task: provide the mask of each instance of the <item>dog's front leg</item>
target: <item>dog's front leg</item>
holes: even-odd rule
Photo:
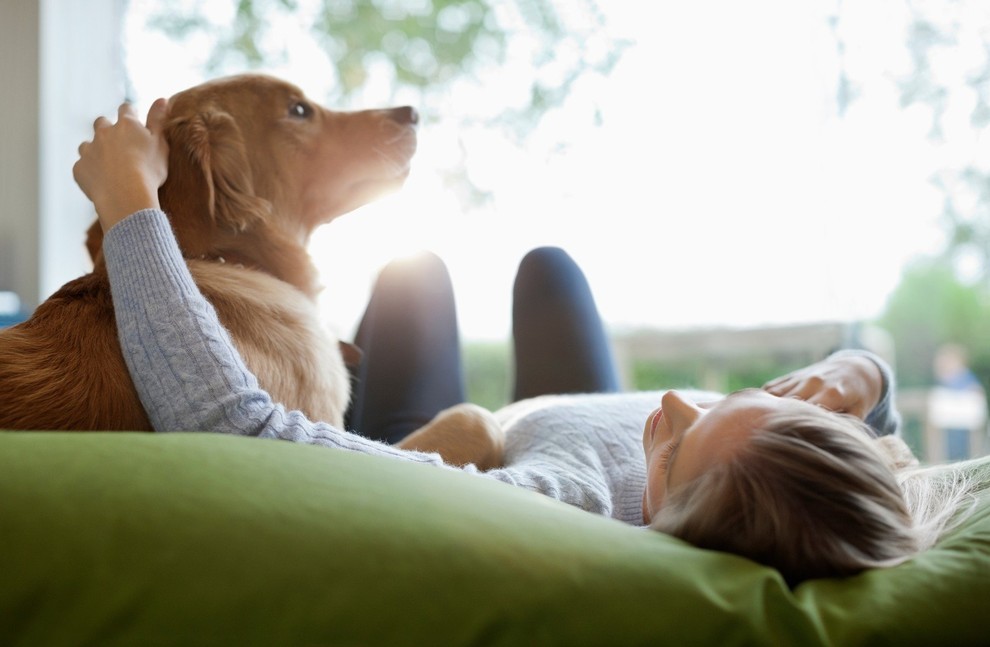
[[[505,434],[495,417],[490,411],[474,404],[463,403],[440,412],[427,424],[397,443],[399,448],[439,453],[446,463],[457,466],[472,463],[482,470],[491,469],[502,465],[505,441]]]

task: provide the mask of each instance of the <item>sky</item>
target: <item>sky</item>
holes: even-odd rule
[[[839,27],[847,45],[844,62],[860,87],[860,96],[841,117],[837,108],[838,58],[825,13],[833,5],[779,0],[658,3],[603,1],[611,33],[632,43],[610,76],[581,82],[564,108],[551,113],[525,149],[495,131],[458,132],[440,118],[422,124],[412,172],[402,191],[338,219],[315,233],[310,250],[326,284],[320,307],[326,322],[339,336],[350,337],[367,301],[374,275],[388,260],[428,248],[445,260],[452,275],[464,339],[499,340],[509,336],[512,279],[519,259],[533,246],[553,245],[565,248],[585,270],[607,326],[616,332],[639,328],[739,327],[869,319],[879,316],[907,261],[936,252],[944,242],[938,222],[942,198],[930,180],[937,168],[977,156],[979,141],[961,136],[939,144],[928,137],[932,114],[921,106],[902,110],[893,80],[910,69],[905,42],[906,17],[902,2],[847,3]],[[143,27],[148,1],[132,0],[125,47],[138,107],[205,80],[197,66],[205,54],[201,42],[172,43]],[[313,99],[322,100],[331,77],[318,49],[285,25],[294,53],[288,64],[266,70],[300,85]],[[442,185],[439,171],[463,146],[470,154],[472,179],[496,197],[485,208],[466,212]],[[514,73],[525,73],[527,60],[518,58],[451,103],[451,110],[483,110],[492,97],[512,95]],[[958,60],[940,59],[946,74],[963,75],[973,52],[960,52]],[[945,117],[950,129],[968,114],[963,106]],[[600,126],[590,128],[592,111],[600,114]],[[562,153],[553,152],[562,137],[569,141]]]

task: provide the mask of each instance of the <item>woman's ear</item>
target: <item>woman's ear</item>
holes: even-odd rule
[[[251,168],[241,132],[236,122],[229,114],[213,108],[194,115],[173,120],[167,130],[170,147],[186,153],[182,157],[197,169],[205,186],[205,197],[209,215],[217,225],[242,232],[258,220],[264,220],[269,213],[271,206],[269,202],[255,195]],[[184,172],[170,165],[169,174]]]

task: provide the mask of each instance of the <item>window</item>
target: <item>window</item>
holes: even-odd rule
[[[179,3],[166,15],[147,2],[133,0],[126,26],[127,66],[139,105],[216,75],[257,67],[291,80],[331,107],[370,107],[413,102],[425,114],[413,173],[402,193],[345,216],[317,233],[311,251],[327,282],[325,315],[339,333],[348,337],[362,312],[373,275],[386,260],[418,248],[431,248],[446,260],[454,277],[465,338],[503,338],[509,331],[509,297],[515,264],[526,250],[540,244],[562,245],[584,266],[608,324],[617,330],[639,327],[735,326],[870,319],[880,315],[907,262],[920,254],[937,254],[947,246],[946,206],[978,213],[987,197],[955,172],[981,162],[978,146],[987,118],[986,92],[986,53],[981,38],[990,20],[981,2],[933,3],[926,16],[907,3],[798,3],[781,0],[664,3],[527,0],[505,3],[398,1],[328,3],[340,24],[360,19],[364,35],[375,23],[359,12],[373,8],[385,31],[364,45],[355,35],[318,36],[323,2],[253,3],[260,28],[248,48],[222,48],[246,33],[221,26],[236,18],[234,3]],[[404,33],[400,25],[425,23],[448,35],[479,30],[462,70],[438,58],[424,32]],[[349,70],[367,81],[342,94],[336,60],[361,52]],[[535,88],[545,90],[545,113],[529,110]],[[970,276],[983,269],[976,253],[960,266]],[[437,82],[417,85],[405,77],[416,72]],[[497,120],[515,110],[521,121]],[[402,57],[406,69],[385,63]]]

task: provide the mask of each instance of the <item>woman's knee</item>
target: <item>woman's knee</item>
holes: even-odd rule
[[[544,293],[551,295],[557,294],[560,290],[576,283],[583,286],[586,282],[584,274],[570,255],[560,247],[539,247],[528,252],[519,263],[515,283],[515,291],[517,296],[533,293],[537,295]]]
[[[560,247],[544,246],[529,250],[520,262],[518,271],[520,275],[535,274],[551,274],[564,268],[576,267],[575,263],[568,253]]]
[[[425,286],[434,288],[449,286],[451,282],[449,272],[443,260],[434,253],[424,251],[413,256],[390,261],[379,273],[376,283],[376,291],[382,289],[400,294],[406,294],[410,290]]]

